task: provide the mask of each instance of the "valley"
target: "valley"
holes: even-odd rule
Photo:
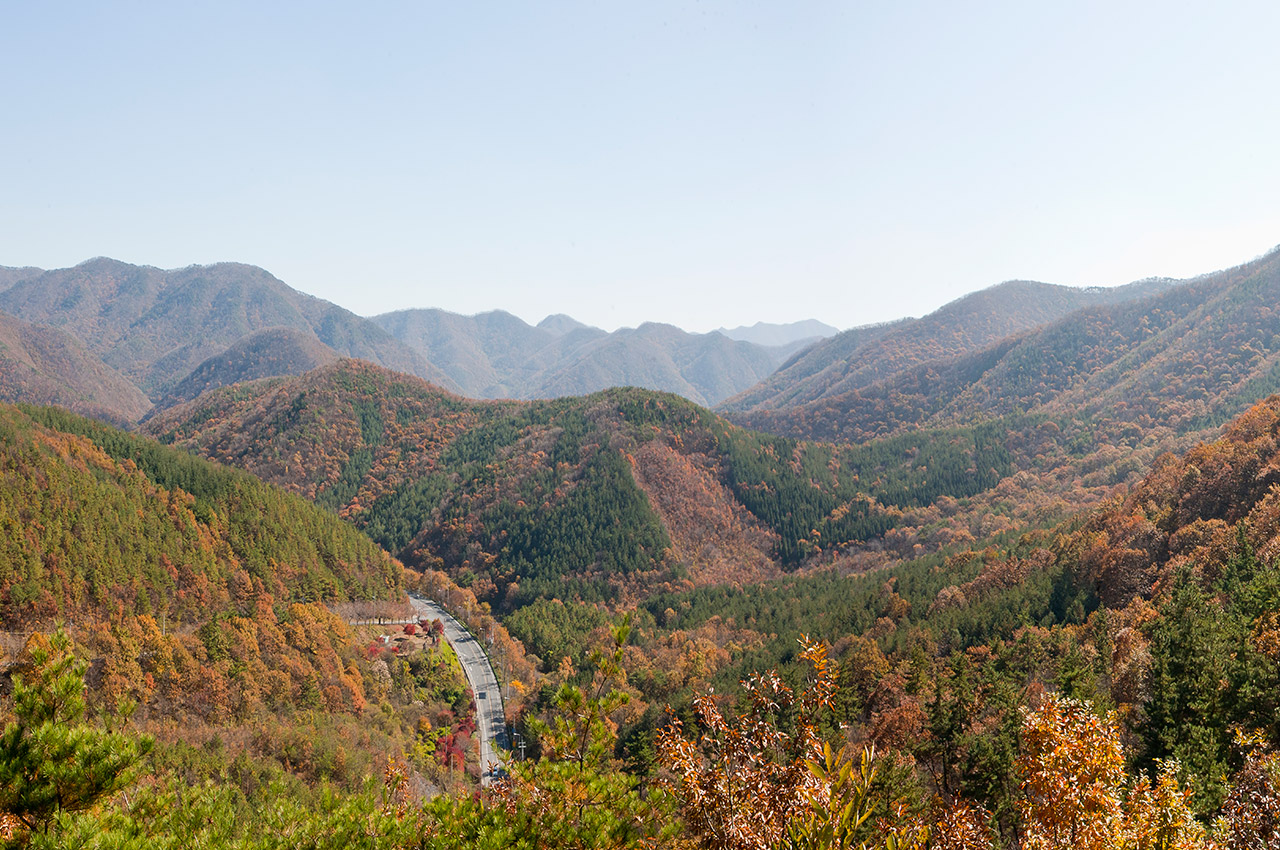
[[[260,269],[232,264],[167,271],[98,259],[66,270],[3,269],[0,285],[0,501],[0,596],[5,694],[84,664],[89,716],[138,742],[130,795],[16,830],[38,846],[37,834],[241,846],[345,846],[372,829],[380,846],[749,847],[836,846],[823,824],[866,846],[1011,847],[1062,822],[1111,830],[1120,846],[1249,847],[1266,806],[1280,806],[1277,652],[1280,450],[1280,252],[1188,281],[1152,279],[1104,291],[1013,281],[962,298],[925,317],[827,334],[813,323],[697,335],[659,324],[608,333],[558,315],[533,327],[510,315],[413,310],[365,319],[291,289]],[[407,600],[446,629],[403,653],[350,621],[352,611],[399,611]],[[1038,808],[1035,782],[1089,783],[1098,800],[1067,812]],[[0,725],[20,736],[26,703],[4,700]],[[865,806],[867,818],[831,827],[843,804]],[[722,783],[737,770],[753,784],[733,797]],[[0,740],[0,775],[19,757]]]

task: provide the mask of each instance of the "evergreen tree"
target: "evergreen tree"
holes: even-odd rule
[[[0,811],[10,814],[32,832],[46,833],[62,813],[88,809],[99,799],[122,788],[130,781],[133,767],[154,746],[151,738],[138,739],[87,724],[84,694],[86,664],[74,656],[70,637],[61,629],[48,640],[38,636],[29,642],[30,673],[13,675],[13,712],[15,719],[0,736]]]
[[[1162,616],[1154,624],[1151,643],[1150,698],[1146,706],[1145,759],[1150,766],[1163,759],[1176,758],[1195,780],[1196,804],[1199,811],[1212,811],[1221,803],[1225,789],[1223,780],[1230,741],[1229,728],[1231,710],[1225,685],[1231,678],[1232,652],[1238,642],[1233,635],[1233,623],[1184,568],[1178,575],[1171,599],[1161,610]]]

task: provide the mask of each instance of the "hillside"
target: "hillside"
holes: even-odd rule
[[[44,270],[34,267],[12,267],[0,266],[0,292],[9,288],[19,281],[42,274]]]
[[[1088,306],[1123,303],[1167,288],[1170,282],[1153,280],[1110,289],[1100,288],[1081,289],[1026,281],[1010,281],[963,297],[922,318],[852,329],[822,341],[793,357],[763,383],[723,402],[719,407],[726,412],[746,415],[794,409],[818,400],[858,390],[925,363],[955,357],[987,347],[1003,339],[1053,321]]]
[[[877,445],[839,448],[747,433],[677,396],[629,389],[543,402],[468,402],[419,381],[346,360],[299,378],[263,381],[212,392],[147,422],[147,431],[163,440],[240,467],[340,512],[411,566],[443,568],[497,608],[508,612],[536,598],[578,598],[619,603],[664,584],[702,584],[759,579],[829,550],[876,537],[901,521],[903,510],[944,497],[969,497],[994,485],[1009,469],[1009,456],[986,428],[926,432]]]
[[[278,327],[299,330],[346,356],[360,357],[447,384],[447,379],[415,353],[370,322],[332,304],[291,289],[262,269],[233,262],[166,271],[99,258],[69,269],[54,270],[20,280],[0,294],[0,310],[32,323],[50,325],[72,335],[152,398],[161,397],[200,364],[254,331]]]
[[[8,838],[26,807],[46,805],[28,789],[58,779],[67,761],[77,796],[96,783],[113,759],[106,749],[77,749],[104,729],[146,739],[143,793],[171,788],[180,796],[217,788],[217,807],[234,820],[253,817],[257,795],[268,787],[297,804],[318,804],[321,795],[357,793],[392,760],[411,765],[422,788],[470,789],[480,769],[469,743],[476,730],[476,705],[453,650],[430,633],[348,624],[347,617],[403,617],[408,610],[404,568],[360,533],[331,513],[247,475],[59,409],[0,405],[0,769],[13,779],[0,784],[0,841]],[[31,751],[14,747],[30,728],[11,722],[30,705],[20,689],[40,686],[49,669],[57,672],[56,703],[30,725],[53,722],[59,744],[58,767],[24,771],[19,766],[44,751],[46,737]],[[470,627],[487,635],[507,674],[533,681],[521,648],[475,606],[474,598],[438,574],[414,577],[415,587],[441,598],[470,599]],[[67,705],[91,712],[84,730]],[[188,804],[161,806],[164,811],[189,812]]]
[[[905,369],[885,379],[846,391],[829,390],[820,398],[776,409],[737,414],[736,421],[772,431],[821,439],[860,440],[916,427],[933,427],[1018,412],[1088,422],[1117,434],[1127,428],[1135,435],[1190,434],[1223,423],[1280,385],[1280,325],[1274,307],[1280,297],[1280,254],[1272,254],[1251,263],[1191,281],[1140,299],[1079,310],[1057,321],[981,349]]]
[[[566,316],[551,316],[534,327],[500,310],[467,317],[440,310],[406,310],[373,317],[373,321],[438,366],[470,397],[532,399],[585,394],[617,386],[631,386],[676,393],[701,405],[712,404],[761,381],[795,350],[795,344],[768,346],[731,340],[720,334],[691,334],[669,325],[650,323],[609,333],[582,324]]]
[[[461,793],[418,804],[403,796],[405,767],[388,766],[381,808],[375,791],[326,791],[325,804],[288,807],[290,835],[339,837],[338,847],[374,824],[398,846],[504,846],[554,830],[581,847],[678,847],[711,836],[712,824],[745,822],[794,831],[795,819],[776,814],[780,799],[802,813],[825,810],[830,798],[877,813],[875,824],[840,826],[858,841],[922,833],[973,848],[1013,847],[1067,828],[1112,837],[1172,836],[1186,850],[1268,846],[1266,814],[1280,801],[1278,635],[1280,576],[1271,556],[1280,550],[1280,396],[1273,396],[1233,421],[1218,439],[1163,458],[1128,494],[1050,529],[1031,530],[859,576],[828,569],[755,582],[657,587],[619,630],[611,611],[542,597],[507,618],[549,653],[568,649],[518,727],[538,753],[512,765],[513,782],[482,794]],[[511,428],[501,414],[522,410],[526,427],[496,442],[534,438],[519,455],[477,457],[479,478],[509,480],[506,462],[533,463],[541,450],[565,458],[564,446],[542,424],[568,429],[575,411],[565,403],[474,406],[485,427],[470,431],[477,451]],[[662,430],[664,437],[635,445],[683,450],[716,421],[676,398],[633,392],[597,395],[589,412],[600,420]],[[349,383],[367,403],[354,417],[367,437],[386,399],[407,425],[427,402],[448,408],[448,395],[424,396],[425,385],[380,386],[385,376],[367,365],[343,363],[318,373],[339,389]],[[132,833],[168,837],[244,833],[228,820],[168,818],[162,804],[127,812]],[[557,795],[599,793],[590,822]],[[279,380],[210,393],[204,404],[284,385]],[[230,803],[179,784],[177,792],[220,814]],[[640,795],[636,785],[659,770],[675,777]],[[663,726],[663,704],[699,722]],[[606,651],[597,668],[576,663],[590,647]],[[283,807],[281,791],[254,787],[254,795]],[[590,758],[576,756],[571,742],[597,740]],[[825,741],[833,746],[821,763],[806,757]],[[121,829],[122,815],[90,830]],[[747,796],[725,784],[751,779]],[[1039,784],[1055,790],[1047,803],[1037,796]]]
[[[369,540],[324,511],[253,478],[61,410],[3,405],[0,409],[0,618],[7,633],[49,627],[55,620],[75,623],[78,638],[95,659],[95,695],[109,706],[133,699],[148,718],[218,723],[311,702],[338,713],[360,712],[365,700],[365,683],[351,664],[354,648],[344,624],[318,603],[402,598],[402,568]]]
[[[382,598],[400,594],[399,567],[372,543],[324,511],[248,476],[55,408],[4,407],[0,407],[5,484],[0,490],[0,566],[0,618],[10,625],[95,612],[107,615],[118,605],[179,621],[200,621],[231,604],[238,575],[246,576],[282,602]]]
[[[716,691],[789,658],[802,633],[826,641],[840,670],[831,721],[880,753],[895,753],[912,767],[895,778],[903,794],[960,795],[983,807],[993,838],[970,846],[1014,846],[1028,812],[1017,807],[1021,762],[1032,749],[1020,725],[1051,698],[1081,700],[1087,716],[1106,721],[1112,746],[1128,751],[1133,777],[1160,773],[1160,759],[1178,758],[1176,781],[1187,789],[1187,805],[1204,819],[1253,817],[1280,796],[1280,787],[1254,784],[1260,763],[1277,766],[1277,624],[1280,620],[1280,574],[1274,559],[1280,548],[1280,396],[1271,396],[1230,423],[1219,438],[1161,457],[1149,475],[1097,509],[1071,517],[1053,529],[1026,531],[860,576],[824,571],[740,587],[706,587],[654,597],[644,605],[657,623],[687,631],[747,624],[733,639],[750,649],[715,673]],[[1061,730],[1056,771],[1067,771],[1079,740]],[[1218,844],[1186,843],[1186,847],[1250,847],[1231,837]]]
[[[207,390],[260,378],[302,374],[339,359],[339,354],[310,334],[290,328],[269,328],[248,334],[220,353],[203,362],[177,384],[167,395],[156,402],[155,409],[164,409],[194,398]]]
[[[34,325],[0,314],[0,401],[58,405],[83,414],[118,423],[130,423],[138,420],[151,405],[146,397],[126,379],[87,350],[78,340],[56,329]]]

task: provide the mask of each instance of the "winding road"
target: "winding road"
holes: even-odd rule
[[[444,626],[444,635],[459,658],[475,698],[477,709],[477,723],[480,741],[481,784],[486,786],[502,773],[502,751],[507,749],[505,717],[500,687],[483,648],[472,634],[437,603],[422,597],[410,594],[410,600],[418,615],[429,620],[440,619]]]

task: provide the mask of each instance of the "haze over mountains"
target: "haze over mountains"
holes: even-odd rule
[[[150,397],[160,398],[211,356],[218,355],[250,333],[274,327],[291,328],[312,337],[345,356],[358,357],[449,386],[448,379],[414,352],[364,319],[337,306],[293,290],[260,268],[231,262],[166,271],[98,257],[73,268],[10,276],[11,282],[0,294],[0,312],[37,324],[58,328],[80,340],[87,348]]]
[[[558,314],[533,325],[500,310],[468,317],[436,309],[407,310],[366,318],[292,289],[260,268],[230,263],[166,271],[99,258],[69,269],[0,268],[0,313],[13,317],[0,340],[0,397],[56,403],[112,421],[130,423],[216,387],[266,377],[301,374],[346,356],[419,377],[466,397],[529,399],[582,395],[618,385],[672,392],[754,427],[800,437],[855,441],[924,425],[943,425],[1042,406],[1105,405],[1133,390],[1187,382],[1173,353],[1191,351],[1223,361],[1234,380],[1228,398],[1186,399],[1199,417],[1222,421],[1251,400],[1272,363],[1268,299],[1274,296],[1274,253],[1242,267],[1183,282],[1153,279],[1113,288],[1080,289],[1014,280],[965,296],[924,317],[836,332],[819,322],[765,324],[695,335],[657,322],[607,333]],[[1214,352],[1241,334],[1260,349],[1248,358]]]
[[[38,327],[56,329],[85,348],[61,359],[97,358],[91,367],[40,374],[40,398],[118,421],[138,421],[141,394],[160,408],[192,397],[201,390],[271,375],[298,374],[341,356],[361,358],[476,398],[540,398],[593,391],[616,385],[634,385],[675,392],[703,404],[714,404],[761,381],[792,353],[812,340],[812,328],[772,330],[777,346],[733,340],[719,333],[691,334],[667,325],[650,324],[609,333],[561,315],[550,316],[535,327],[501,310],[469,317],[432,309],[405,311],[367,319],[291,288],[260,268],[231,262],[166,271],[98,257],[69,269],[47,271],[32,267],[0,268],[0,312]],[[94,374],[115,374],[134,389],[90,400],[80,378]],[[61,338],[44,332],[46,344]],[[31,364],[20,355],[14,358],[31,370]]]
[[[1173,281],[1149,280],[1117,287],[1080,289],[1026,281],[1010,281],[961,297],[925,317],[856,328],[827,338],[787,362],[770,379],[721,405],[725,411],[752,411],[791,407],[818,398],[862,387],[919,364],[967,353],[1028,329],[1049,323],[1084,307],[1120,303],[1168,288]]]
[[[732,339],[751,342],[768,346],[786,346],[798,343],[811,342],[838,334],[840,329],[812,319],[785,324],[758,322],[751,326],[740,326],[733,328],[719,328],[717,332]]]
[[[400,311],[373,317],[372,321],[440,367],[469,397],[534,399],[583,394],[615,386],[634,386],[676,393],[704,405],[714,404],[769,376],[791,353],[815,340],[805,335],[781,345],[764,345],[732,339],[720,333],[692,334],[667,324],[650,323],[609,333],[560,315],[550,316],[535,327],[502,310],[467,316],[434,309]]]
[[[134,422],[152,406],[146,396],[121,374],[104,363],[73,336],[55,328],[36,325],[8,316],[0,315],[0,401],[54,404],[88,415],[118,423]]]
[[[1115,290],[1065,292],[1056,320],[1003,333],[977,333],[967,304],[1004,288],[1025,293],[1028,304],[1046,303],[1044,285],[1006,284],[960,300],[927,317],[871,331],[848,331],[806,351],[761,385],[723,404],[721,409],[743,425],[815,439],[860,440],[918,427],[980,420],[1017,411],[1128,421],[1144,431],[1154,428],[1187,432],[1223,423],[1280,386],[1280,252],[1274,252],[1249,263],[1182,283],[1148,281]],[[1070,311],[1082,298],[1097,298],[1093,305]]]
[[[665,705],[684,712],[698,694],[730,690],[759,669],[794,668],[798,636],[813,634],[845,676],[832,682],[829,710],[837,743],[848,729],[899,761],[892,781],[924,800],[948,787],[1003,816],[986,827],[1017,845],[1021,723],[1053,693],[1093,702],[1132,748],[1135,772],[1173,756],[1189,767],[1181,804],[1206,819],[1230,810],[1235,766],[1230,731],[1253,728],[1280,742],[1280,490],[1280,395],[1280,355],[1280,252],[1186,282],[1151,280],[1103,291],[1013,281],[958,299],[931,315],[805,341],[764,381],[782,349],[652,323],[610,334],[557,314],[534,327],[502,311],[466,317],[425,309],[363,319],[289,290],[263,271],[229,265],[164,272],[98,260],[77,271],[4,270],[0,303],[59,326],[0,315],[0,390],[8,400],[55,403],[134,425],[134,434],[51,407],[0,405],[0,621],[36,629],[71,611],[90,612],[81,646],[98,668],[89,689],[105,705],[128,699],[178,753],[199,753],[212,788],[253,771],[346,794],[372,767],[349,768],[348,752],[412,753],[410,769],[482,807],[465,776],[476,700],[433,658],[345,620],[410,587],[446,602],[501,656],[514,723],[556,711],[545,696],[612,645],[630,701],[615,730],[627,780],[654,775],[653,746]],[[576,392],[546,400],[467,399],[442,384],[496,394]],[[672,383],[687,396],[630,386],[578,392],[596,381]],[[756,380],[714,412],[693,401]],[[373,355],[433,372],[435,383],[370,360]],[[490,808],[485,818],[542,811],[540,803]],[[190,759],[167,780],[189,795]],[[249,784],[246,800],[277,783]],[[1206,698],[1230,708],[1206,714]]]

